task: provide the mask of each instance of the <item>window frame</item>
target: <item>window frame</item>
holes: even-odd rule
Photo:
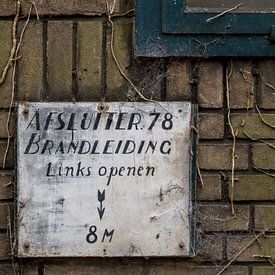
[[[275,13],[269,12],[230,12],[209,21],[209,19],[220,14],[217,12],[186,12],[184,8],[186,4],[186,0],[137,0],[136,17],[136,56],[160,57],[175,56],[192,56],[196,57],[215,56],[222,56],[237,57],[242,56],[246,57],[253,56],[257,57],[267,56],[265,57],[275,56]]]

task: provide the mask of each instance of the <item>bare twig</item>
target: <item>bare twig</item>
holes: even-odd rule
[[[111,15],[112,19],[114,17],[122,17],[127,15],[132,12],[135,12],[135,9],[131,9],[125,12],[126,13],[119,14],[115,14]]]
[[[37,20],[40,20],[38,10],[35,2],[31,1],[28,2],[30,3],[34,6],[36,14]]]
[[[223,16],[224,15],[237,9],[243,5],[243,3],[240,3],[234,7],[224,11],[223,12],[216,15],[207,19],[206,22],[207,23],[209,23],[214,20],[218,18]]]
[[[266,144],[267,145],[272,148],[275,149],[275,145],[272,144],[264,140],[260,139],[254,138],[244,131],[243,134],[253,141],[259,141]]]
[[[271,89],[274,90],[275,90],[275,87],[271,84],[266,81],[263,76],[261,72],[261,70],[259,74],[262,81],[265,85],[266,86]]]
[[[203,190],[205,186],[203,178],[201,172],[200,167],[197,159],[196,163],[197,171],[201,185],[201,186]],[[195,132],[197,135],[197,140],[199,140],[199,133],[198,129],[194,126],[192,124],[191,129],[191,130]]]
[[[265,171],[255,166],[253,166],[254,169],[265,174],[265,175],[269,176],[273,178],[275,178],[275,174],[272,174]]]
[[[11,213],[10,206],[6,206],[8,207],[8,215],[7,219],[8,223],[8,232],[10,248],[12,261],[13,274],[16,275],[16,271],[14,257],[15,241],[13,239],[12,228],[11,217]]]
[[[232,149],[232,158],[231,177],[231,194],[230,192],[231,209],[232,215],[235,216],[234,201],[234,193],[235,173],[235,169],[236,149],[236,136],[231,120],[231,115],[230,96],[230,77],[232,76],[233,70],[233,62],[231,61],[230,67],[230,71],[228,67],[226,71],[226,89],[227,107],[228,110],[227,113],[228,122],[233,140]]]
[[[240,251],[236,253],[228,263],[228,264],[225,265],[222,269],[217,275],[219,275],[223,273],[239,256],[248,248],[257,240],[260,239],[258,238],[265,234],[266,230],[267,229],[265,229],[248,242]]]
[[[16,9],[16,14],[13,22],[12,33],[12,46],[7,64],[6,65],[3,70],[2,75],[0,81],[0,86],[4,83],[8,72],[14,58],[16,50],[17,42],[16,31],[17,33],[17,27],[19,19],[21,7],[21,1],[19,0],[17,0]]]
[[[254,82],[250,80],[247,78],[247,74],[250,74],[250,72],[246,71],[241,68],[239,70],[245,82],[251,84],[251,90],[248,89],[247,92],[247,99],[246,103],[247,107],[247,111],[250,107],[252,102],[252,98],[254,94]]]
[[[197,172],[199,177],[202,189],[204,189],[205,186],[203,178],[201,172],[198,161],[196,163],[197,168]]]
[[[272,128],[275,129],[275,125],[272,124],[266,121],[264,118],[257,105],[256,104],[256,109],[263,123]]]

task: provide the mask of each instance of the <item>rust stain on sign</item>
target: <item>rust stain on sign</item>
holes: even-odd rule
[[[112,257],[135,256],[190,256],[190,250],[190,132],[191,104],[183,102],[163,102],[159,104],[151,103],[70,103],[23,103],[18,106],[18,169],[17,173],[18,185],[18,222],[17,226],[18,246],[18,257],[89,256]]]

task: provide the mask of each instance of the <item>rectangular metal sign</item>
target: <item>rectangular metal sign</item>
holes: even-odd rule
[[[22,103],[18,105],[17,178],[17,236],[19,257],[40,257],[93,256],[97,257],[162,256],[190,256],[190,248],[190,134],[191,104],[184,102],[170,102],[148,103]]]

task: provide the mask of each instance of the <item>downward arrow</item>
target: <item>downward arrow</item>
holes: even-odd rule
[[[105,209],[104,207],[102,210],[102,205],[101,203],[101,208],[99,208],[97,207],[98,212],[100,219],[101,221],[103,216],[104,215]]]
[[[100,203],[100,209],[98,206],[97,208],[100,219],[101,220],[102,220],[105,210],[105,206],[103,209],[103,202],[105,199],[105,190],[102,191],[104,192],[100,192],[100,190],[98,190],[98,200]]]

